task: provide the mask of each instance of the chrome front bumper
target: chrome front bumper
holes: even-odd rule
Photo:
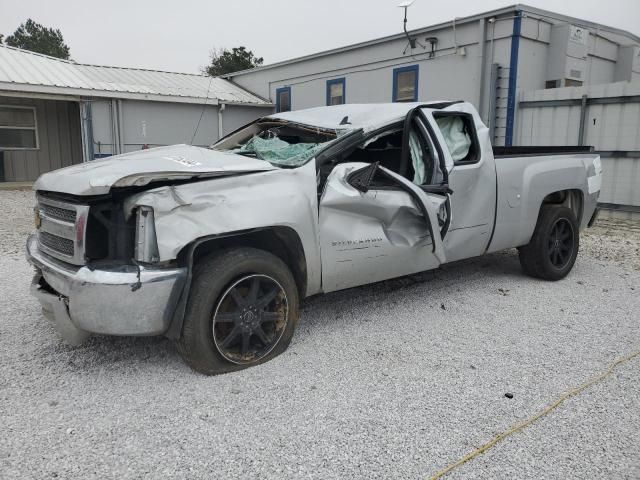
[[[27,241],[26,255],[28,261],[37,269],[31,289],[33,295],[40,301],[45,315],[55,323],[57,329],[66,341],[72,344],[79,344],[91,333],[110,335],[159,335],[165,333],[168,328],[187,276],[187,268],[153,268],[124,265],[92,270],[85,266],[77,267],[60,262],[44,254],[39,250],[36,236],[32,234]]]

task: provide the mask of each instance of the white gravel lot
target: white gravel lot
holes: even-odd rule
[[[208,378],[191,372],[180,360],[171,342],[162,338],[94,338],[78,349],[63,345],[28,293],[32,270],[23,258],[23,244],[32,224],[32,193],[0,191],[0,264],[2,292],[0,306],[0,478],[424,478],[455,461],[496,434],[539,411],[564,392],[602,371],[616,358],[640,348],[640,227],[636,224],[603,223],[586,233],[575,270],[562,282],[548,283],[523,276],[513,251],[449,265],[435,271],[310,299],[304,303],[300,325],[289,351],[265,365],[229,375]],[[640,357],[616,369],[614,375],[571,399],[547,416],[451,473],[450,478],[640,478]]]

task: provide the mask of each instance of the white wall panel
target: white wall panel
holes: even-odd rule
[[[592,145],[598,151],[631,152],[640,152],[640,103],[637,99],[640,94],[640,83],[619,82],[611,84],[580,87],[532,91],[521,96],[521,101],[527,101],[579,99],[585,94],[590,98],[602,98],[623,97],[620,103],[588,105],[586,113],[585,124],[585,145]],[[579,105],[566,105],[519,108],[517,139],[518,145],[577,145],[581,109]],[[640,158],[614,156],[602,158],[603,180],[600,202],[640,207]],[[640,213],[615,212],[605,214],[617,218],[640,218]]]

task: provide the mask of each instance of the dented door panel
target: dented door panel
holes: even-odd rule
[[[401,189],[372,189],[363,193],[349,185],[346,179],[350,173],[369,166],[364,163],[350,163],[336,166],[329,177],[320,202],[319,215],[319,224],[323,282],[323,290],[327,292],[388,279],[437,267],[441,261],[433,252],[433,242],[424,215],[410,194]],[[427,210],[435,216],[436,206],[425,200]],[[436,235],[437,249],[441,254],[442,244],[440,238]],[[421,198],[426,200],[425,194]]]

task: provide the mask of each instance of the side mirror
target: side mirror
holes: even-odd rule
[[[379,166],[379,162],[374,162],[368,166],[351,173],[347,177],[347,183],[357,190],[361,192],[366,193],[369,189],[372,180]]]

